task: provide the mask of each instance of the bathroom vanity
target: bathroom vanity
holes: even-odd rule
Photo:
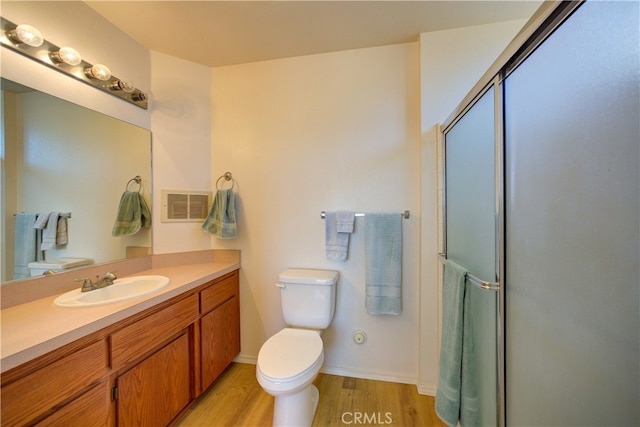
[[[155,274],[170,277],[170,284],[156,293],[130,300],[98,307],[62,308],[53,305],[54,295],[2,309],[2,345],[1,414],[3,425],[128,426],[158,426],[171,424],[205,390],[209,387],[240,351],[239,288],[239,255],[227,250],[217,258],[211,253],[209,262],[207,254],[199,253],[195,256],[197,263],[184,263],[185,257],[181,254],[180,261],[164,256],[151,260],[150,268],[132,274]]]

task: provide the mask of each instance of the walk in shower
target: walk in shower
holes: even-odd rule
[[[640,3],[639,2],[546,2],[443,126],[445,209],[443,256],[468,269],[466,298],[472,298],[469,312],[473,347],[480,425],[539,426],[640,425],[640,90]]]

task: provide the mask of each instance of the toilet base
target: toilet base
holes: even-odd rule
[[[298,427],[307,426],[311,426],[319,401],[319,390],[313,385],[311,385],[297,393],[289,395],[280,395],[275,397],[274,404],[273,427],[293,426]]]

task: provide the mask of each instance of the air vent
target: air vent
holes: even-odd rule
[[[161,190],[162,206],[162,211],[161,222],[203,222],[207,215],[211,205],[212,195],[212,191],[168,190]]]

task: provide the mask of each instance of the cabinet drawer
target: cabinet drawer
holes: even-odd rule
[[[234,272],[232,275],[214,284],[200,292],[201,300],[201,310],[203,314],[210,311],[235,295],[239,295],[239,286],[238,273]]]
[[[53,414],[36,425],[38,427],[60,426],[69,427],[96,427],[109,426],[113,425],[110,408],[110,390],[109,383],[106,379]]]
[[[112,368],[116,370],[139,358],[185,328],[192,323],[196,321],[199,315],[197,295],[192,295],[187,298],[148,316],[127,327],[116,332],[111,335]]]
[[[81,349],[38,370],[2,388],[1,392],[2,418],[2,425],[22,425],[67,399],[105,375],[107,369],[105,341],[101,340]]]

